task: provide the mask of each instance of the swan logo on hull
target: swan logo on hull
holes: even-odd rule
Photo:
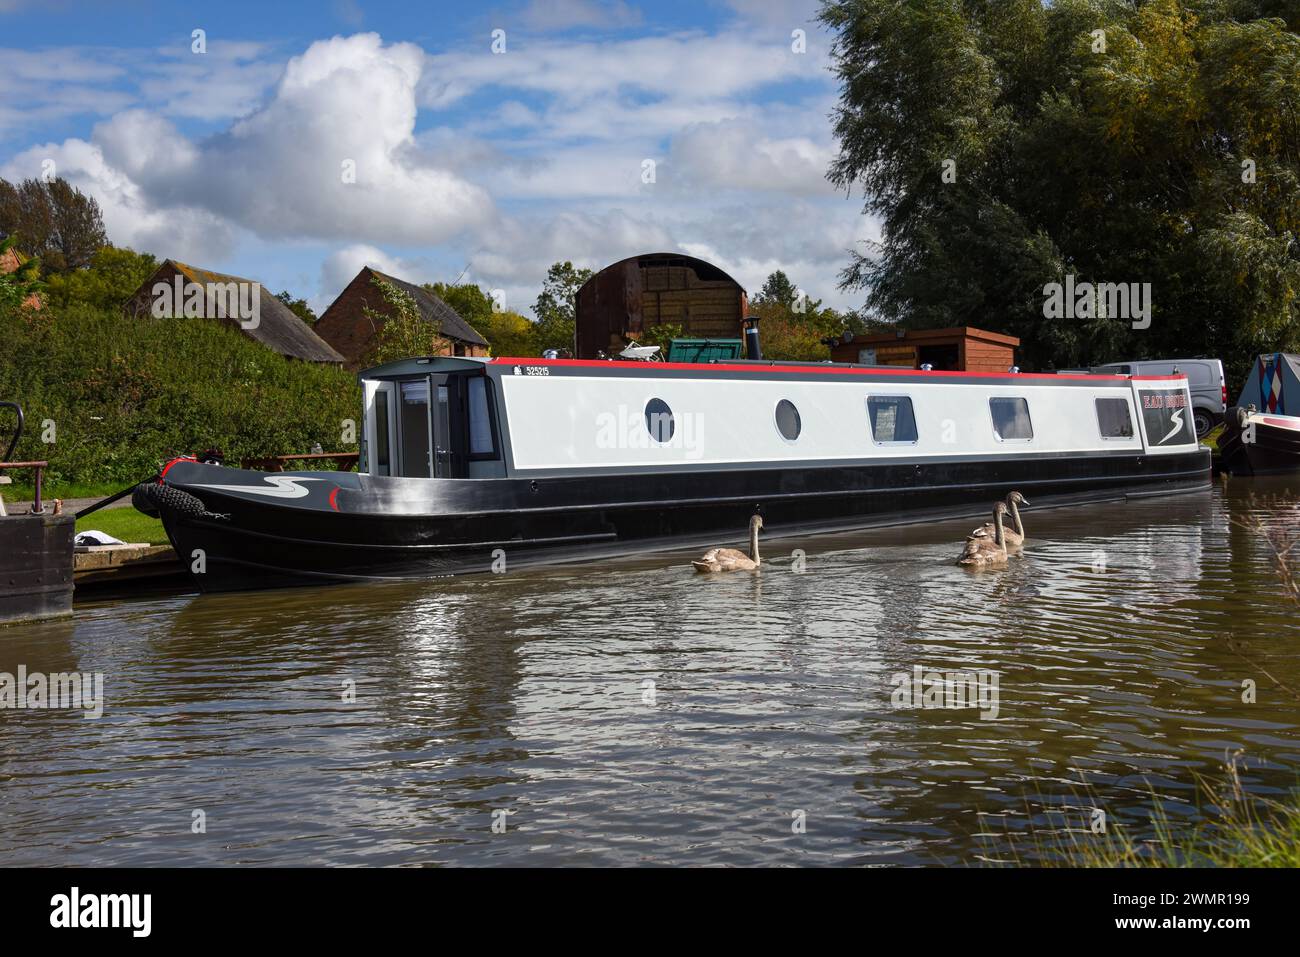
[[[231,492],[243,492],[275,498],[295,499],[307,496],[310,490],[297,483],[323,481],[323,479],[304,477],[290,477],[266,476],[263,480],[273,487],[265,487],[249,485],[196,485],[192,487]]]

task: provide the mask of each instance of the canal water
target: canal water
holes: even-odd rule
[[[105,713],[95,721],[64,710],[0,710],[0,865],[424,865],[447,864],[961,865],[1038,860],[1056,838],[1088,840],[1095,807],[1140,839],[1157,800],[1177,833],[1200,820],[1195,783],[1238,752],[1244,786],[1258,796],[1285,797],[1300,781],[1300,614],[1284,598],[1262,538],[1241,524],[1254,515],[1295,528],[1300,483],[1239,480],[1188,496],[1025,513],[1029,544],[1004,570],[972,573],[952,565],[970,521],[767,543],[761,574],[695,576],[684,553],[418,584],[347,587],[80,605],[75,621],[0,630],[0,672],[102,672]],[[915,668],[924,675],[974,671],[986,680],[984,707],[909,707]]]

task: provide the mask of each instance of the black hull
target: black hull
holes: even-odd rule
[[[1242,430],[1236,408],[1230,410],[1219,444],[1221,469],[1235,475],[1277,474],[1300,471],[1300,434],[1293,430],[1273,427],[1261,422],[1255,422],[1255,441],[1249,444],[1242,442]]]
[[[841,466],[512,479],[431,481],[419,513],[373,489],[341,488],[326,506],[323,494],[291,505],[207,490],[203,484],[260,483],[262,474],[188,464],[168,481],[200,498],[205,508],[226,518],[161,511],[167,532],[183,562],[203,564],[193,581],[206,592],[402,579],[423,579],[706,544],[722,544],[740,538],[756,505],[763,511],[766,538],[894,524],[940,517],[985,516],[990,502],[1016,487],[1040,505],[1113,500],[1136,494],[1166,494],[1209,487],[1209,452],[1202,450],[1159,456],[1106,455],[1050,456],[961,461],[952,460]]]

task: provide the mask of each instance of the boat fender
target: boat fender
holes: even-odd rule
[[[229,520],[230,515],[210,512],[199,498],[189,493],[169,485],[151,482],[138,484],[132,494],[132,504],[138,511],[156,518],[162,507],[189,518]]]

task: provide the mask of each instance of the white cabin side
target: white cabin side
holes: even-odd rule
[[[1032,453],[1182,452],[1196,446],[1195,433],[1166,430],[1146,404],[1158,402],[1165,419],[1187,401],[1187,380],[1098,379],[1095,383],[1054,383],[1044,376],[991,384],[938,379],[922,382],[838,375],[795,380],[709,376],[703,367],[699,377],[603,375],[502,375],[500,379],[511,453],[510,470],[603,469],[674,466],[711,466],[896,459],[951,455],[985,458]]]

